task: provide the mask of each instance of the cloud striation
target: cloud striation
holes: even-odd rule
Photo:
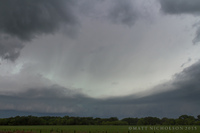
[[[92,7],[98,4],[105,3],[102,5],[107,5],[107,1],[97,1],[92,4],[87,5],[87,3],[92,2],[89,0],[80,1],[66,0],[33,0],[35,1],[29,0],[2,0],[0,6],[0,57],[4,59],[8,59],[14,61],[19,57],[21,49],[25,46],[25,43],[41,35],[46,34],[51,34],[55,33],[61,29],[66,29],[64,30],[68,36],[73,37],[76,35],[77,30],[81,23],[81,20],[79,19],[80,15],[89,16],[80,12],[85,12],[89,13],[94,12],[94,16],[102,16],[102,13],[98,13],[98,11]],[[118,24],[122,24],[132,26],[135,22],[138,17],[137,13],[134,9],[131,4],[132,4],[130,0],[126,0],[122,2],[119,0],[115,1],[111,1],[106,12],[103,16],[108,20],[114,23]],[[20,41],[20,43],[14,44],[16,39]],[[9,43],[3,43],[7,40],[9,40]]]
[[[75,3],[71,0],[66,1],[64,0],[33,0],[35,1],[29,0],[2,0],[0,6],[0,31],[1,35],[0,42],[0,56],[4,59],[9,59],[13,61],[19,56],[20,50],[24,47],[24,43],[31,40],[36,37],[43,34],[51,34],[55,32],[63,26],[67,29],[69,35],[75,34],[71,29],[75,28],[78,24],[77,19],[74,14],[72,10]],[[20,40],[20,43],[15,44],[15,39]],[[9,43],[4,44],[6,40],[9,40]]]

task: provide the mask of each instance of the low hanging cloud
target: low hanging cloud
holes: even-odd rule
[[[191,1],[185,0],[159,0],[159,1],[161,5],[161,9],[164,13],[168,14],[172,14],[173,16],[173,14],[177,15],[184,14],[189,14],[193,15],[198,16],[200,15],[200,1],[198,0],[189,0]],[[194,25],[198,26],[197,27],[196,35],[192,42],[194,43],[192,44],[195,44],[199,42],[200,42],[200,25],[199,23]]]
[[[12,61],[16,60],[19,57],[20,53],[21,50],[24,46],[23,42],[19,39],[15,37],[11,37],[10,35],[1,34],[0,32],[0,57],[2,57],[4,59],[8,59]]]
[[[162,9],[165,13],[174,14],[195,14],[199,15],[200,13],[200,1],[198,0],[189,0],[191,1],[185,0],[159,0],[161,5],[161,11]]]
[[[114,23],[121,24],[125,24],[129,26],[132,26],[135,22],[138,19],[139,15],[138,11],[133,7],[133,5],[130,0],[122,0],[124,1],[118,0],[112,0],[113,4],[109,10],[108,16],[107,17]]]
[[[72,25],[76,24],[76,19],[74,15],[71,10],[73,3],[74,2],[70,0],[66,2],[62,0],[54,1],[56,0],[42,0],[38,1],[24,0],[3,0],[2,2],[1,0],[0,13],[1,19],[0,23],[0,27],[1,31],[10,35],[15,36],[22,40],[30,40],[39,34],[51,33],[57,30],[62,23],[66,24],[71,26]]]
[[[52,85],[52,86],[40,88],[31,88],[24,91],[13,93],[6,92],[2,93],[1,94],[0,110],[10,110],[23,111],[27,111],[43,113],[70,113],[77,114],[82,112],[80,111],[82,111],[84,107],[85,109],[90,106],[92,106],[95,104],[90,104],[95,101],[94,99],[90,98],[79,92],[75,90],[71,90],[67,88],[59,86],[60,85]]]
[[[134,2],[136,1],[126,0],[122,0],[124,1],[118,0],[82,0],[80,1],[79,2],[79,9],[81,13],[87,16],[89,16],[96,19],[105,19],[115,24],[120,24],[125,25],[132,26],[136,23],[135,22],[139,17],[139,12],[137,8],[133,5],[138,5]]]
[[[121,97],[114,97],[105,99],[92,98],[82,93],[78,90],[72,90],[58,85],[54,85],[47,87],[30,88],[16,93],[2,92],[0,94],[0,110],[10,110],[26,112],[36,112],[46,114],[50,113],[59,115],[59,113],[67,115],[82,116],[107,117],[116,116],[120,118],[127,117],[142,117],[146,116],[167,117],[177,117],[183,114],[189,114],[195,116],[199,115],[200,93],[200,85],[199,81],[200,75],[200,60],[198,62],[185,69],[181,72],[173,76],[173,80],[164,84],[158,86],[156,87],[160,89],[165,88],[165,91],[155,93],[140,97],[133,95]]]
[[[4,59],[9,59],[13,61],[19,56],[20,50],[24,47],[24,43],[31,40],[40,35],[45,34],[52,34],[64,25],[67,30],[69,36],[73,34],[76,29],[78,22],[72,10],[75,3],[71,0],[66,1],[64,0],[39,0],[35,1],[29,0],[2,0],[0,3],[0,33],[2,34],[0,40],[0,56]],[[16,39],[22,41],[14,45]],[[4,43],[7,39],[10,43]]]
[[[21,49],[24,47],[27,42],[32,40],[37,37],[44,34],[53,34],[62,29],[62,30],[66,32],[68,36],[73,37],[75,36],[79,26],[80,28],[81,21],[79,17],[84,14],[78,9],[83,9],[89,12],[94,12],[95,15],[100,16],[103,14],[97,12],[93,5],[104,3],[103,5],[107,5],[107,1],[101,1],[92,2],[94,4],[90,4],[85,8],[84,8],[87,3],[91,2],[90,0],[79,1],[67,0],[39,0],[35,1],[29,0],[1,0],[0,5],[0,36],[6,36],[5,38],[3,37],[0,38],[0,57],[4,59],[8,59],[12,61],[16,60],[19,57]],[[137,14],[131,4],[132,4],[130,0],[123,1],[118,0],[116,1],[111,1],[112,4],[109,5],[104,16],[107,17],[107,20],[111,20],[114,23],[118,24],[122,24],[132,26],[135,22],[137,18]],[[15,44],[14,43],[16,39],[22,42]],[[5,44],[5,40],[9,40],[9,43]],[[104,11],[103,6],[100,11],[102,12]],[[89,16],[85,15],[84,17]]]

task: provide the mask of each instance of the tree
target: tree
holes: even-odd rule
[[[127,125],[129,124],[125,121],[121,121],[117,120],[119,121],[104,121],[103,120],[102,125]]]
[[[102,119],[100,118],[95,118],[94,120],[94,124],[97,125],[101,125],[102,123]]]
[[[42,119],[35,116],[29,116],[27,117],[28,119],[27,124],[30,125],[41,125],[42,124],[41,121]]]
[[[175,120],[170,118],[170,119],[165,117],[165,118],[162,119],[161,122],[162,125],[175,125]]]
[[[145,118],[140,118],[137,123],[137,125],[146,125],[146,123],[144,119]]]
[[[137,118],[129,118],[131,117],[122,119],[122,121],[126,121],[129,125],[137,125],[137,123],[139,119]]]
[[[196,120],[193,116],[185,115],[181,115],[178,119],[166,118],[167,117],[160,119],[156,117],[134,118],[125,118],[119,121],[117,117],[103,118],[83,117],[71,117],[67,116],[61,117],[45,116],[41,117],[31,116],[19,116],[7,118],[0,118],[0,125],[103,125],[101,124],[108,125],[152,125],[156,125],[160,124],[165,125],[200,125],[200,115],[197,116],[197,118]]]
[[[147,126],[148,125],[158,125],[162,122],[161,121],[159,118],[155,117],[145,117],[144,120]]]
[[[195,123],[195,118],[192,116],[185,115],[181,115],[179,118],[179,120],[177,120],[178,123],[182,125],[191,125]]]
[[[118,121],[118,118],[116,117],[111,117],[107,120],[110,121]]]
[[[175,124],[178,125],[185,125],[185,123],[183,119],[175,119]]]

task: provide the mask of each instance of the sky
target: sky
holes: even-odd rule
[[[2,0],[0,2],[0,117],[33,114],[53,115],[58,114],[77,116],[108,117],[143,117],[147,116],[164,117],[177,117],[183,114],[197,116],[200,110],[199,104],[200,84],[200,56],[199,52],[200,48],[200,0],[180,0],[178,1],[170,0],[80,0]]]

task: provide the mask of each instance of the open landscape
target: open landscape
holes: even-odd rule
[[[79,0],[0,0],[0,133],[200,133],[200,0]]]
[[[84,126],[77,125],[79,126],[76,125],[72,126],[0,126],[0,133],[199,133],[200,129],[200,126],[115,126],[93,125],[82,125]]]
[[[200,114],[196,117],[187,115],[182,115],[177,118],[168,118],[164,117],[164,118],[151,117],[137,118],[132,118],[128,117],[128,118],[119,119],[116,117],[104,118],[82,117],[75,117],[67,116],[61,117],[45,116],[41,117],[31,116],[19,116],[7,118],[0,118],[0,133],[200,133]]]

